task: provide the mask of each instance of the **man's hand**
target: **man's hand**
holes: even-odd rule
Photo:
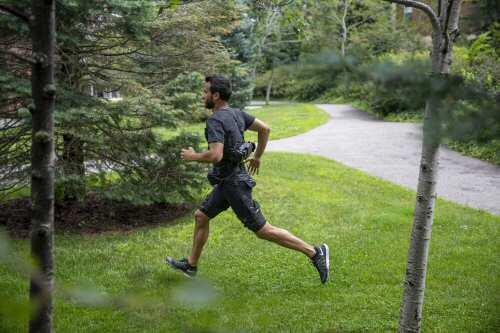
[[[246,159],[247,167],[247,168],[250,174],[253,175],[256,173],[258,174],[260,166],[260,159],[258,158],[252,158],[247,160]]]
[[[181,152],[181,159],[185,161],[195,161],[196,159],[196,154],[197,154],[192,147],[187,148],[189,149],[182,149]]]

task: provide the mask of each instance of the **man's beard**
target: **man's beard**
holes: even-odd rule
[[[213,100],[210,97],[210,99],[205,101],[205,107],[208,109],[213,109],[215,105],[214,104]]]

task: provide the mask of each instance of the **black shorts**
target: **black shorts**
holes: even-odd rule
[[[215,217],[220,213],[231,207],[244,226],[256,233],[267,223],[262,213],[258,202],[252,199],[252,189],[256,184],[252,178],[248,177],[248,179],[240,180],[236,179],[226,180],[214,186],[212,191],[201,205],[200,210],[211,219]]]

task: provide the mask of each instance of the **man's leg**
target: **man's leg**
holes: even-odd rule
[[[200,210],[199,209],[194,213],[195,221],[195,225],[193,237],[193,242],[191,254],[188,258],[189,265],[196,266],[201,255],[204,246],[209,236],[209,220],[211,219]]]
[[[170,266],[181,271],[186,275],[192,277],[196,275],[197,270],[196,266],[201,255],[204,246],[209,236],[209,221],[229,207],[229,203],[225,199],[221,192],[221,188],[217,184],[200,207],[195,213],[195,226],[193,236],[193,242],[191,254],[188,258],[184,258],[177,260],[167,255],[166,261]]]
[[[258,237],[275,243],[282,246],[304,253],[309,257],[319,273],[322,284],[329,280],[329,250],[328,245],[324,244],[317,246],[313,246],[305,242],[284,229],[275,227],[268,223],[263,215],[259,203],[252,198],[252,189],[255,184],[254,180],[246,180],[227,188],[227,192],[226,198],[238,217],[248,229],[252,230]]]
[[[299,251],[305,254],[309,257],[319,273],[321,281],[323,284],[327,282],[329,278],[329,250],[328,245],[322,244],[316,247],[309,244],[282,228],[275,227],[268,223],[267,223],[254,233],[260,238],[273,242],[284,247]]]
[[[256,234],[259,238],[274,242],[282,246],[302,252],[311,258],[316,254],[315,248],[292,234],[287,230],[275,227],[268,223],[262,213],[259,203],[252,198],[252,189],[255,183],[252,179],[247,179],[226,187],[224,193],[233,210],[245,226]]]
[[[256,234],[259,238],[267,240],[288,248],[301,252],[312,258],[316,253],[314,246],[309,244],[305,242],[288,231],[284,229],[280,228],[274,226],[267,222],[261,229],[256,232]]]

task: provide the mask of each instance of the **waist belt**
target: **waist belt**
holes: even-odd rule
[[[224,177],[216,176],[215,174],[211,173],[208,174],[208,179],[210,183],[210,184],[215,185],[223,182],[224,181],[228,180],[235,175],[235,173],[242,170],[246,170],[244,163],[239,163],[233,167],[233,169],[230,174]]]

